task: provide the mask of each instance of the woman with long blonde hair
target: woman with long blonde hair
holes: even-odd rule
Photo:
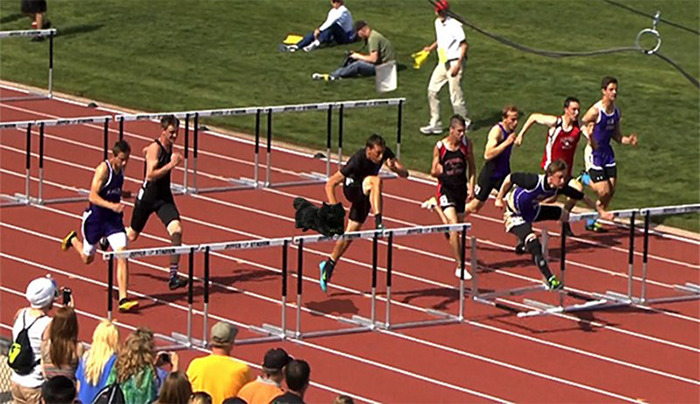
[[[81,357],[76,374],[78,392],[78,397],[82,403],[91,403],[99,391],[107,385],[107,380],[112,369],[116,361],[119,342],[119,335],[117,327],[109,320],[103,319],[94,330],[92,340],[91,348]]]
[[[41,352],[42,373],[46,379],[56,376],[65,376],[75,381],[75,375],[79,360],[84,351],[83,345],[78,342],[78,325],[77,316],[73,308],[69,306],[64,306],[56,310],[53,318],[48,328],[48,332],[47,336],[42,343]]]
[[[155,345],[152,332],[146,328],[140,327],[126,338],[117,356],[116,365],[111,369],[108,385],[115,381],[119,383],[124,394],[127,403],[150,403],[156,399],[158,391],[158,383],[154,357],[154,351]]]

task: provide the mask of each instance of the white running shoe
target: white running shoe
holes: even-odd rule
[[[465,267],[464,276],[464,280],[471,280],[472,278],[472,276],[466,268]],[[461,267],[457,267],[455,271],[455,276],[458,278],[460,278],[461,272]]]
[[[426,135],[437,134],[441,134],[443,131],[441,125],[431,126],[433,125],[428,125],[419,128],[420,132]]]

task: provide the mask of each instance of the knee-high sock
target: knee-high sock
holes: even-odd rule
[[[539,239],[535,238],[530,240],[526,244],[526,248],[530,253],[532,257],[534,262],[547,281],[552,275],[552,274],[548,266],[547,262],[542,253],[542,248]]]

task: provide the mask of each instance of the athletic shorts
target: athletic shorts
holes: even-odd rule
[[[465,207],[467,196],[466,189],[462,192],[449,189],[443,186],[441,187],[437,196],[439,205],[443,210],[449,207],[454,207],[457,213],[460,214],[465,212]]]
[[[539,205],[539,209],[536,214],[533,220],[529,221],[525,220],[522,215],[513,211],[510,207],[506,208],[506,212],[504,214],[504,220],[506,231],[515,234],[521,242],[524,241],[524,237],[532,231],[531,223],[543,221],[552,221],[561,219],[562,207],[551,205]]]
[[[478,178],[477,183],[475,189],[475,198],[484,203],[488,198],[490,194],[493,189],[499,191],[503,182],[505,177],[500,178],[498,177],[491,177],[488,170],[482,170]]]
[[[359,223],[364,223],[371,209],[371,205],[369,196],[364,194],[362,188],[362,182],[354,182],[349,185],[343,185],[343,191],[346,198],[351,204],[349,214],[349,219]]]
[[[131,219],[131,228],[138,233],[142,232],[151,214],[155,212],[165,226],[167,227],[169,223],[175,220],[180,220],[180,216],[174,201],[174,199],[157,200],[153,201],[146,199],[137,199]]]
[[[45,13],[47,10],[47,5],[46,0],[21,0],[21,12],[26,14]]]
[[[83,244],[83,253],[88,256],[93,255],[97,244],[102,237],[108,238],[109,244],[113,250],[126,248],[127,242],[126,234],[121,215],[117,216],[111,220],[100,220],[90,210],[86,210],[83,214],[82,224]]]
[[[605,167],[601,169],[595,168],[590,168],[588,171],[592,182],[596,183],[606,181],[611,178],[616,178],[617,174],[616,165],[611,167]]]

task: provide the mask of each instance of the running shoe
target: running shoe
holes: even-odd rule
[[[598,233],[604,233],[608,231],[603,227],[603,225],[596,221],[594,221],[594,222],[586,224],[586,230]]]
[[[107,251],[109,247],[109,243],[106,237],[102,237],[99,241],[99,248],[103,251]]]
[[[319,284],[322,291],[326,293],[328,284],[330,281],[335,264],[333,264],[330,260],[326,260],[319,263],[320,275]]]
[[[174,276],[170,278],[168,285],[170,290],[173,290],[184,287],[188,285],[188,283],[187,279],[179,277],[180,276]]]
[[[138,301],[134,299],[124,298],[123,298],[119,300],[118,306],[118,310],[123,313],[131,312],[132,311],[136,308],[138,307]]]
[[[472,276],[466,268],[465,267],[464,276],[464,280],[471,280],[472,278]],[[460,278],[461,274],[461,268],[459,265],[455,270],[455,276],[458,278]]]
[[[563,288],[564,286],[562,282],[557,279],[553,274],[546,282],[546,287],[547,285],[548,290],[552,291],[555,290],[559,290]]]
[[[421,204],[421,208],[427,209],[432,211],[433,210],[438,206],[438,202],[436,198],[436,197],[433,196]]]
[[[76,231],[72,231],[65,237],[64,237],[61,243],[61,250],[65,251],[72,247],[72,239],[76,237],[77,237],[77,235]]]

